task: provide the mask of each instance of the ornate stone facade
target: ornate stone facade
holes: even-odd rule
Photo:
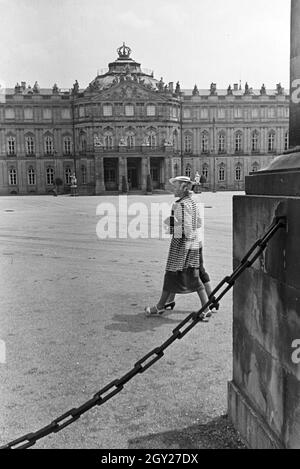
[[[42,89],[36,82],[32,88],[23,82],[12,89],[7,89],[0,93],[0,194],[18,193],[23,194],[33,193],[44,194],[52,190],[57,177],[63,184],[63,191],[69,191],[72,172],[76,172],[79,194],[100,194],[110,191],[120,192],[127,187],[132,191],[146,191],[147,175],[151,174],[154,191],[167,189],[169,177],[183,173],[193,177],[197,171],[207,177],[206,188],[210,190],[235,190],[244,189],[244,176],[267,165],[273,157],[288,148],[288,127],[289,97],[278,83],[276,90],[268,91],[264,86],[259,90],[253,90],[247,83],[244,90],[236,84],[220,91],[213,82],[208,90],[199,90],[196,84],[193,90],[181,90],[178,82],[175,86],[154,78],[153,73],[143,71],[139,63],[130,58],[131,50],[123,44],[118,50],[118,59],[109,64],[108,71],[97,76],[86,89],[80,89],[77,80],[71,90],[61,90],[56,83],[49,89]]]

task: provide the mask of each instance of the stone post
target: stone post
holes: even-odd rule
[[[300,27],[300,0],[291,0],[291,42],[290,65],[290,117],[289,140],[289,146],[292,148],[300,145],[300,33],[299,35]]]
[[[236,282],[233,291],[233,378],[228,387],[228,412],[231,420],[248,446],[256,449],[279,448],[300,449],[300,225],[299,221],[300,205],[300,152],[298,148],[274,159],[266,169],[246,177],[246,196],[234,196],[233,205],[233,263],[236,268],[247,251],[265,232],[276,216],[286,216],[287,228],[281,228],[269,242],[266,249],[251,267],[245,270]],[[300,72],[300,0],[292,0],[291,71],[291,83],[295,81],[295,74]],[[291,103],[292,111],[290,118],[290,128],[293,148],[300,145],[300,104]],[[300,79],[297,85],[300,93]]]

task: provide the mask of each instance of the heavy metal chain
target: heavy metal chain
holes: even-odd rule
[[[72,409],[55,419],[48,425],[33,433],[27,434],[4,445],[0,449],[25,449],[31,447],[39,440],[52,433],[57,433],[77,420],[85,413],[92,408],[103,404],[121,391],[125,385],[136,375],[144,372],[156,362],[164,356],[164,352],[176,339],[180,340],[197,324],[202,320],[202,313],[209,308],[210,310],[219,308],[219,302],[223,297],[232,287],[237,279],[245,269],[251,267],[265,249],[269,240],[274,236],[278,229],[286,226],[286,217],[276,217],[264,236],[258,240],[254,244],[231,275],[224,278],[217,286],[210,295],[209,300],[199,311],[191,313],[174,329],[169,339],[164,342],[161,346],[155,348],[138,361],[130,371],[119,379],[114,380],[95,394],[91,399],[87,401],[79,407]],[[224,288],[217,297],[216,295],[223,286]]]

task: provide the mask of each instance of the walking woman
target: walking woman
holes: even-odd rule
[[[188,177],[184,176],[180,176],[175,178],[170,179],[174,192],[175,197],[178,198],[173,206],[172,215],[164,222],[169,225],[172,236],[167,262],[162,294],[157,304],[151,307],[146,307],[145,312],[147,317],[156,316],[161,316],[166,310],[166,304],[171,294],[185,294],[197,291],[202,307],[209,301],[203,284],[200,279],[199,272],[199,229],[201,225],[201,220],[199,210],[197,205],[190,195],[190,190],[195,183]],[[212,315],[208,309],[202,313],[201,319],[204,320]]]

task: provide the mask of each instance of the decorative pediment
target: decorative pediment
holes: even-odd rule
[[[112,86],[108,89],[102,90],[95,90],[91,97],[91,101],[95,103],[99,102],[108,101],[124,101],[141,100],[139,99],[150,101],[167,101],[171,97],[168,95],[162,95],[162,93],[158,93],[151,85],[147,85],[143,86],[137,82],[132,81],[123,81],[123,82],[116,84]]]

